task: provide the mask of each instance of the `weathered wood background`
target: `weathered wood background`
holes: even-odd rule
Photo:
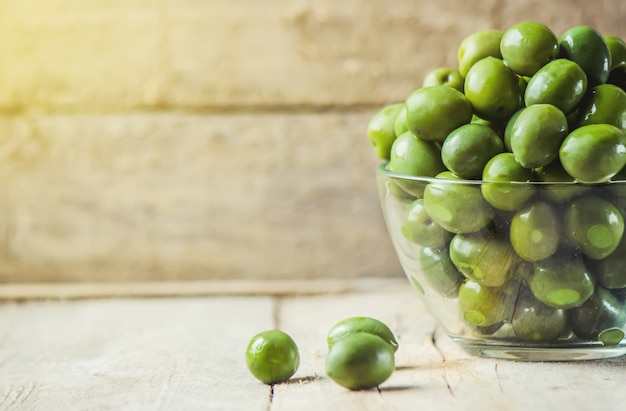
[[[442,0],[434,2],[400,1],[205,0],[0,0],[0,269],[0,282],[66,281],[101,281],[251,278],[387,277],[401,275],[381,218],[374,181],[375,158],[363,134],[369,117],[384,103],[402,100],[432,67],[456,64],[456,46],[465,36],[478,29],[506,27],[522,19],[542,20],[558,34],[572,25],[590,24],[606,34],[626,36],[624,0],[484,1]]]

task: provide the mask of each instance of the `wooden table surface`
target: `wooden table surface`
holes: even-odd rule
[[[248,284],[248,292],[237,292],[221,283],[216,289],[207,284],[175,286],[169,292],[161,286],[146,294],[144,286],[125,286],[118,289],[81,286],[70,287],[0,286],[0,410],[316,410],[481,410],[531,410],[535,411],[623,409],[626,400],[626,358],[597,361],[534,363],[479,358],[468,355],[439,330],[414,291],[404,281],[386,280],[328,286],[298,284],[299,294],[285,289],[268,294],[252,289],[259,284]],[[335,384],[324,374],[325,339],[328,329],[338,320],[355,315],[370,315],[387,323],[396,333],[400,346],[396,354],[396,372],[377,389],[353,393]],[[255,380],[247,371],[243,354],[249,340],[257,332],[275,327],[290,333],[300,347],[301,366],[291,381],[270,387]]]

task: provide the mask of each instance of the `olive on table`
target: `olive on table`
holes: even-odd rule
[[[553,206],[546,202],[540,201],[536,201],[521,209],[516,213],[512,220],[510,230],[510,241],[512,246],[515,251],[522,259],[532,262],[543,260],[555,254],[558,248],[562,234],[560,223],[560,218],[557,211]]]
[[[489,287],[468,279],[460,286],[458,297],[458,305],[461,316],[464,321],[472,326],[477,327],[485,331],[492,325],[497,330],[499,324],[510,320],[513,313],[519,287],[518,283],[512,282],[504,287]]]
[[[471,234],[456,234],[450,243],[450,259],[461,273],[468,278],[483,285],[491,287],[501,286],[507,281],[510,271],[519,261],[515,252],[509,242],[489,232],[485,231]]]
[[[464,89],[466,98],[471,104],[476,115],[487,120],[506,120],[522,106],[522,93],[520,89],[518,77],[502,60],[494,57],[487,57],[476,62],[469,70],[466,77]]]
[[[559,149],[568,132],[567,118],[558,108],[550,104],[536,104],[525,108],[518,115],[512,127],[510,138],[511,150],[518,162],[525,168],[536,168],[546,166],[559,156]]]
[[[423,199],[417,199],[408,206],[404,221],[401,227],[401,231],[404,237],[417,244],[426,247],[444,247],[450,240],[453,235],[443,228],[431,218],[424,207]]]
[[[559,250],[556,254],[548,258],[534,263],[534,269],[528,282],[533,295],[541,302],[551,307],[556,308],[568,309],[582,305],[593,293],[595,286],[595,281],[585,265],[581,257],[568,250],[566,252]]]
[[[340,339],[348,335],[358,333],[369,333],[377,336],[387,343],[391,347],[394,352],[398,350],[398,343],[393,333],[387,325],[379,320],[371,317],[361,316],[356,316],[343,319],[335,324],[329,331],[327,338],[327,344],[329,348],[333,345]]]
[[[550,307],[537,300],[529,289],[524,285],[520,290],[513,314],[511,324],[514,332],[517,337],[524,341],[531,342],[549,342],[554,341],[568,334],[569,330],[566,310]]]
[[[458,296],[458,290],[465,277],[459,272],[451,260],[449,254],[448,248],[440,248],[422,247],[420,251],[420,266],[426,281],[431,288],[440,295],[451,298]]]
[[[453,233],[472,233],[480,230],[489,224],[494,214],[493,210],[483,197],[479,187],[475,185],[466,184],[451,180],[438,179],[428,184],[424,191],[424,206],[429,215],[440,225],[445,229]]]
[[[325,361],[326,374],[336,383],[350,390],[364,390],[376,387],[389,378],[395,369],[394,351],[387,342],[374,334],[366,333],[352,333],[335,341],[329,349]]]
[[[246,352],[246,363],[248,368],[252,375],[260,381],[266,384],[273,384],[283,382],[292,377],[298,369],[300,360],[298,348],[294,341],[289,335],[282,331],[278,330],[268,330],[257,334],[252,338],[247,347]]]
[[[575,109],[587,91],[588,83],[587,76],[581,67],[574,62],[566,59],[561,58],[552,61],[545,65],[532,76],[527,85],[524,95],[524,100],[527,107],[536,104],[549,104],[553,105],[567,115]]]
[[[469,70],[476,62],[486,57],[493,57],[501,59],[502,57],[500,49],[501,40],[504,32],[496,29],[489,29],[472,33],[462,40],[457,51],[459,71],[462,76],[466,77]]]
[[[505,210],[509,211],[518,209],[532,197],[535,191],[531,185],[513,183],[516,182],[529,182],[535,179],[533,170],[525,168],[516,161],[514,154],[507,152],[494,155],[487,163],[483,169],[481,191],[486,201],[493,206],[501,210]]]
[[[470,122],[472,117],[472,106],[464,94],[454,88],[442,85],[436,85],[415,90],[408,95],[405,101],[407,126],[410,131],[422,140],[442,142],[452,130]]]
[[[525,21],[513,25],[505,31],[502,37],[500,47],[502,58],[507,65],[516,73],[522,76],[531,76],[542,67],[550,61],[557,57],[559,50],[559,44],[555,34],[545,25],[541,23],[532,21]]]
[[[596,30],[589,26],[582,25],[570,28],[563,33],[559,40],[560,52],[560,56],[576,63],[581,67],[588,77],[590,85],[604,84],[607,80],[612,66],[612,59],[609,47],[601,34]]]
[[[602,259],[612,254],[622,240],[624,229],[624,219],[619,210],[609,201],[596,196],[587,195],[576,199],[567,205],[564,214],[564,231],[567,238],[588,257],[592,259]]]
[[[451,171],[458,176],[465,179],[476,179],[480,178],[485,164],[495,155],[503,152],[504,148],[502,140],[490,126],[474,123],[461,126],[453,131],[447,136],[442,145],[441,152],[442,160],[447,169]]]
[[[624,328],[626,321],[626,314],[623,304],[607,290],[601,286],[597,286],[593,295],[583,304],[579,307],[570,310],[569,317],[572,330],[577,337],[583,339],[602,342],[606,346],[612,346],[621,342],[625,335]]]
[[[621,170],[626,164],[626,134],[620,129],[614,126],[606,124],[591,124],[574,129],[564,140],[559,150],[560,161],[565,170],[578,181],[585,183],[599,183],[607,181]]]

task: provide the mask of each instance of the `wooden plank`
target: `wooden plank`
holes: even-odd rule
[[[539,18],[559,34],[571,25],[592,24],[607,34],[626,35],[621,18],[626,11],[622,0],[605,0],[591,7],[579,0],[573,3],[569,0],[512,2],[442,0],[430,2],[370,0],[366,4],[358,0],[309,2],[305,1],[273,0],[261,3],[253,0],[181,0],[79,1],[0,0],[0,108],[11,111],[29,109],[101,110],[163,108],[219,109],[245,107],[329,107],[374,104],[399,100],[420,85],[425,72],[441,65],[455,65],[458,44],[468,33],[487,28],[505,28],[518,21]]]
[[[50,409],[183,410],[268,410],[269,388],[252,378],[245,367],[244,354],[247,342],[257,331],[273,327],[273,302],[268,298],[229,298],[206,299],[108,300],[65,302],[36,302],[25,304],[0,304],[0,409]]]
[[[313,280],[282,280],[260,279],[185,281],[124,282],[120,283],[111,282],[101,283],[54,283],[0,284],[0,301],[16,301],[50,299],[64,300],[131,297],[145,298],[152,297],[171,297],[247,295],[298,296],[307,295],[357,293],[378,293],[384,291],[396,291],[405,289],[410,286],[404,278],[350,278],[346,279],[329,278]]]
[[[144,410],[174,409],[249,410],[411,410],[424,407],[433,411],[454,409],[475,411],[571,409],[575,411],[612,408],[626,400],[623,389],[625,357],[610,360],[564,363],[529,363],[473,357],[463,351],[442,333],[413,290],[405,288],[376,293],[348,293],[339,295],[155,298],[58,301],[2,302],[0,309],[0,409],[97,409]],[[386,322],[397,335],[400,347],[396,355],[396,371],[379,389],[357,392],[348,391],[332,382],[325,374],[326,334],[336,321],[353,315],[368,315]],[[248,341],[256,332],[276,327],[288,332],[300,347],[301,367],[290,381],[270,387],[255,380],[247,371],[243,354]]]
[[[280,385],[274,388],[273,410],[317,409],[366,410],[391,410],[406,409],[409,404],[414,409],[426,406],[430,409],[447,409],[452,405],[445,380],[432,373],[429,368],[442,362],[440,354],[430,341],[437,325],[424,309],[415,291],[407,288],[404,292],[380,293],[371,296],[358,294],[339,297],[320,296],[284,299],[279,302],[278,323],[280,327],[291,332],[296,340],[301,342],[301,349],[305,354],[300,375],[308,383]],[[395,332],[400,347],[396,355],[396,370],[389,380],[382,384],[379,390],[374,389],[362,392],[351,392],[336,384],[325,375],[326,336],[331,327],[338,321],[353,316],[370,316],[385,322]]]
[[[422,408],[436,410],[460,409],[473,411],[498,410],[542,410],[568,409],[581,410],[611,407],[623,400],[622,382],[626,373],[623,369],[626,357],[609,360],[566,363],[529,363],[473,357],[466,353],[438,328],[413,291],[389,294],[330,297],[317,296],[281,300],[278,320],[280,326],[289,330],[305,345],[309,358],[301,375],[305,382],[276,386],[272,407],[279,410],[310,405],[312,409],[329,409],[333,407],[349,410],[397,410]],[[400,347],[396,355],[397,371],[376,390],[359,393],[348,392],[330,381],[324,374],[325,334],[334,322],[353,315],[368,315],[385,321],[398,335]]]
[[[0,282],[104,281],[194,280],[248,278],[289,279],[311,278],[400,277],[401,271],[384,226],[376,189],[375,170],[378,162],[364,135],[371,110],[338,113],[271,114],[267,113],[216,114],[150,113],[127,115],[54,115],[0,116],[0,172],[2,176],[0,202]]]

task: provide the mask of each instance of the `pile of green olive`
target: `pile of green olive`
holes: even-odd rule
[[[617,36],[604,36],[590,26],[574,26],[557,37],[550,28],[538,22],[525,21],[503,30],[483,30],[467,36],[458,47],[458,68],[440,67],[426,74],[422,86],[408,94],[405,101],[387,105],[372,117],[366,134],[391,178],[390,192],[408,204],[400,231],[404,239],[418,245],[421,274],[413,283],[446,297],[456,299],[461,320],[480,335],[493,335],[506,323],[513,333],[507,337],[524,343],[587,342],[609,346],[622,343],[626,318],[626,237],[624,231],[626,200],[626,44]]]

